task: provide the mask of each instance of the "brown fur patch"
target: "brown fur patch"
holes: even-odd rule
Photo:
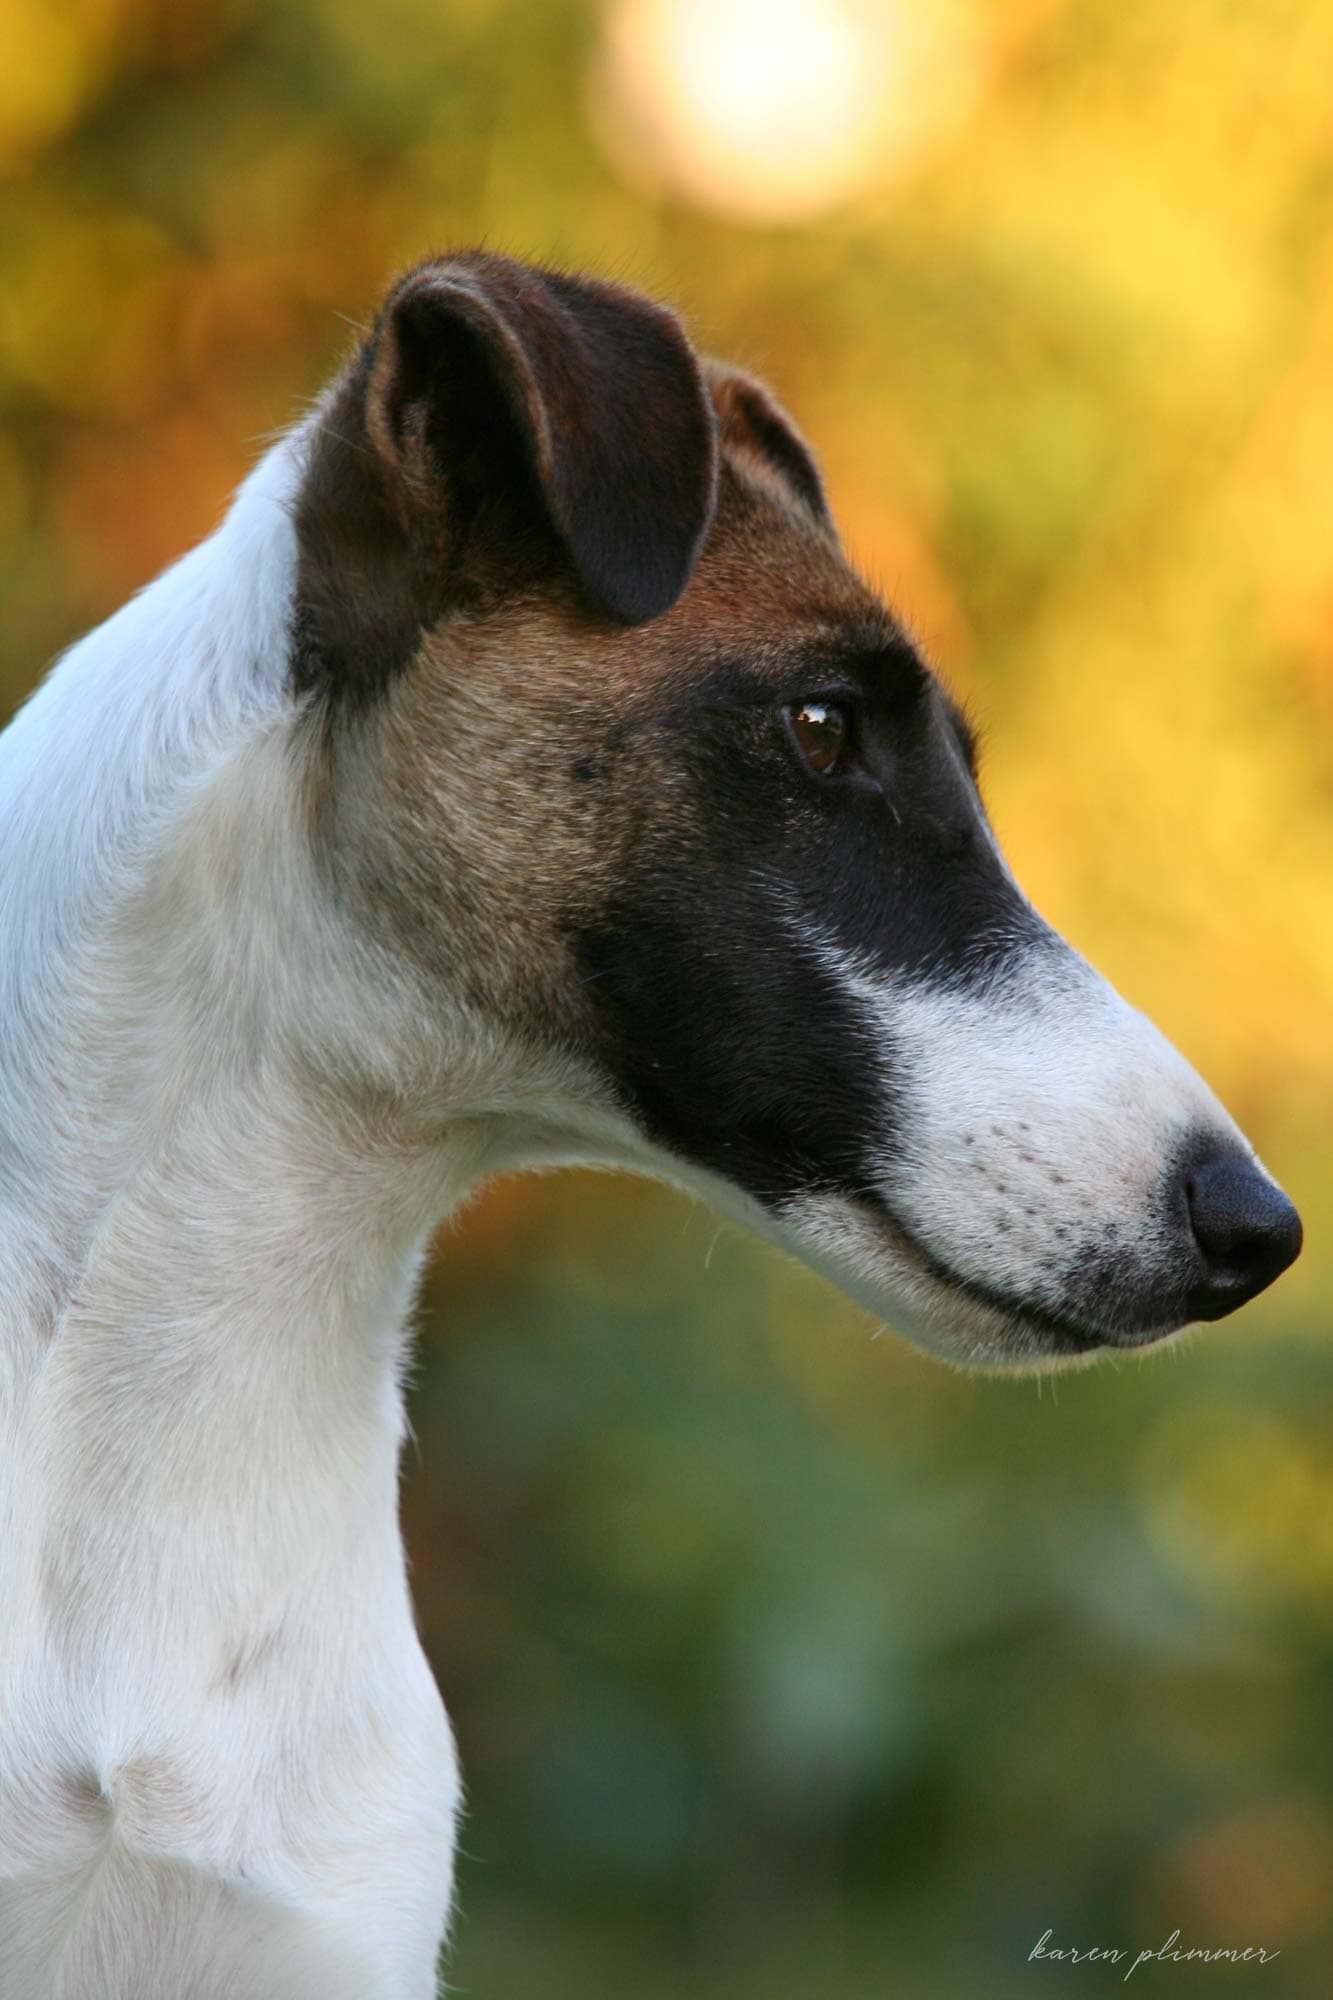
[[[820,644],[885,645],[893,632],[886,613],[847,565],[818,517],[752,468],[748,448],[724,459],[714,528],[687,591],[663,618],[629,629],[591,621],[568,589],[532,590],[496,607],[448,614],[431,628],[381,704],[343,731],[330,780],[345,868],[395,946],[493,1015],[570,1029],[581,1011],[565,941],[569,928],[592,917],[621,876],[630,853],[677,831],[695,808],[663,713],[713,666],[737,657],[779,688],[794,656]]]
[[[829,646],[885,647],[897,636],[891,620],[841,556],[810,451],[763,385],[715,361],[692,365],[710,396],[720,458],[712,523],[687,584],[661,616],[629,624],[591,608],[577,559],[534,502],[533,469],[502,422],[486,452],[462,425],[460,483],[432,488],[426,463],[450,441],[422,430],[423,403],[401,386],[399,358],[421,335],[393,322],[393,300],[433,294],[430,271],[393,293],[378,333],[328,399],[297,513],[301,560],[297,684],[323,688],[322,751],[312,762],[309,795],[336,878],[384,939],[462,1003],[473,1001],[490,1020],[575,1036],[584,1011],[567,937],[597,916],[633,857],[681,833],[700,806],[677,735],[692,687],[729,662],[780,687],[795,657]],[[542,319],[542,296],[506,265],[496,278],[502,371],[514,369],[516,336],[546,387],[529,426],[573,434],[593,392],[584,374],[564,367],[551,342],[584,334]],[[619,445],[629,416],[645,453],[636,480],[666,508],[686,504],[674,489],[661,408],[633,406],[634,380],[612,341],[601,400],[631,397],[626,411],[596,419]],[[616,337],[640,338],[634,295],[607,292],[584,327],[608,340],[603,313],[627,315]],[[467,346],[446,350],[450,366],[482,366]],[[576,475],[595,487],[600,465],[594,453]],[[479,374],[466,393],[488,393]]]

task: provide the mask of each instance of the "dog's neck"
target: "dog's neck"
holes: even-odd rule
[[[294,551],[286,502],[299,448],[285,445],[258,470],[218,535],[82,644],[6,736],[0,795],[6,935],[22,941],[5,963],[0,1068],[0,1403],[14,1423],[8,1462],[21,1481],[23,1443],[62,1430],[50,1511],[24,1510],[64,1569],[54,1599],[75,1620],[112,1578],[142,1650],[147,1605],[159,1607],[167,1646],[176,1579],[199,1625],[202,1535],[223,1629],[249,1631],[290,1564],[353,1563],[371,1595],[402,1586],[394,1523],[400,1333],[427,1231],[492,1162],[498,1137],[464,1075],[407,1038],[418,1003],[321,895],[299,779],[300,719],[284,683]]]
[[[147,1098],[159,1099],[185,1051],[170,1043],[152,1047],[161,948],[147,911],[165,873],[184,875],[176,843],[202,793],[281,712],[282,633],[290,600],[294,549],[285,501],[295,467],[290,446],[263,461],[219,531],[72,650],[0,741],[0,897],[7,949],[0,962],[0,1141],[9,1209],[0,1242],[11,1314],[16,1297],[49,1333],[73,1290],[101,1216],[156,1133]],[[195,910],[175,911],[175,935],[197,928]],[[204,1050],[196,1043],[189,1055],[201,1084]]]

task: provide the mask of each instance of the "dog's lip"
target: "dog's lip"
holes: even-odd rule
[[[1029,1336],[1035,1333],[1043,1337],[1053,1354],[1090,1354],[1097,1351],[1130,1351],[1148,1347],[1169,1337],[1191,1322],[1184,1318],[1133,1331],[1094,1328],[960,1274],[906,1226],[881,1195],[862,1195],[862,1203],[881,1229],[885,1224],[936,1281],[954,1292],[1004,1316],[1018,1330]]]

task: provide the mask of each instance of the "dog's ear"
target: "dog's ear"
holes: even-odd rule
[[[731,366],[709,358],[703,364],[705,378],[716,410],[722,447],[743,460],[763,477],[774,478],[832,535],[835,529],[813,453],[789,416],[763,384]]]
[[[618,285],[531,268],[494,255],[470,253],[417,268],[390,295],[371,341],[365,380],[365,425],[400,511],[437,517],[447,545],[456,550],[479,537],[533,537],[552,529],[590,606],[621,623],[636,624],[665,612],[686,588],[711,521],[716,489],[716,422],[693,350],[672,312]]]

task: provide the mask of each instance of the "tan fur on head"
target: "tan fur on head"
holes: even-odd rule
[[[691,810],[680,793],[672,760],[654,739],[665,702],[739,648],[761,670],[766,657],[778,668],[775,634],[796,643],[845,632],[883,629],[881,609],[841,556],[810,450],[769,391],[750,377],[711,358],[701,363],[719,466],[708,475],[706,527],[688,576],[671,606],[646,623],[629,625],[592,607],[537,489],[549,489],[558,413],[549,410],[503,311],[483,304],[478,274],[418,273],[392,294],[377,338],[330,399],[298,512],[304,601],[316,605],[337,691],[347,696],[348,720],[333,717],[320,789],[325,836],[340,852],[340,874],[358,884],[369,919],[411,958],[502,1012],[578,1030],[583,1009],[566,937],[571,924],[594,915],[636,841],[651,843]],[[493,324],[499,371],[490,420],[495,451],[512,472],[517,444],[513,430],[529,430],[542,470],[527,499],[509,494],[455,550],[448,521],[456,486],[443,438],[432,456],[425,400],[404,398],[395,310],[425,292],[437,306],[462,284],[468,326]],[[374,698],[336,684],[337,663],[356,653],[367,625],[395,635],[401,658],[382,675],[373,650],[369,680]],[[369,522],[373,560],[336,544]],[[382,524],[390,513],[402,525],[398,546],[386,564]],[[635,415],[643,441],[661,419],[649,401]],[[375,451],[351,452],[345,438],[360,425]],[[337,535],[329,535],[330,493],[336,493]],[[346,574],[356,577],[355,604],[347,603]],[[340,607],[348,611],[350,630],[337,630]],[[637,476],[652,491],[652,465]]]
[[[438,618],[373,710],[330,732],[330,754],[340,766],[328,835],[340,845],[343,875],[359,881],[367,912],[409,956],[501,1011],[578,1032],[583,1004],[567,941],[570,925],[593,917],[637,845],[659,843],[697,808],[680,785],[667,709],[712,667],[740,650],[757,672],[768,662],[777,680],[793,650],[851,633],[880,635],[885,614],[847,566],[828,528],[749,436],[724,432],[717,512],[692,579],[673,608],[647,625],[629,629],[589,618],[575,591],[560,576],[494,607],[460,608]]]

